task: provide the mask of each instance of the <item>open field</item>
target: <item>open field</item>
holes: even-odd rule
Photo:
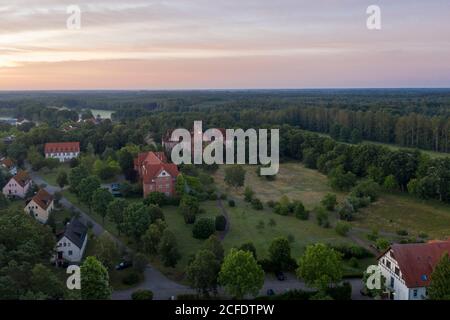
[[[306,168],[299,162],[280,163],[280,169],[275,180],[270,181],[263,177],[256,176],[256,166],[244,166],[246,170],[245,186],[250,186],[258,198],[265,203],[269,200],[278,201],[283,195],[287,195],[291,200],[301,200],[304,204],[306,208],[311,209],[318,204],[325,194],[330,193],[335,193],[340,200],[344,197],[344,193],[334,192],[328,184],[328,178],[316,170]],[[235,189],[226,185],[224,181],[224,174],[225,166],[222,166],[214,175],[215,181],[218,187],[232,197],[243,197],[244,188]]]
[[[361,210],[361,213],[353,223],[355,226],[392,232],[400,230],[406,230],[411,234],[416,236],[423,231],[432,238],[442,239],[450,237],[450,206],[434,201],[425,201],[417,199],[405,194],[383,194],[379,200],[367,208]]]

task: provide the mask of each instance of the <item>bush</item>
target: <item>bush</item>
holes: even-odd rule
[[[324,196],[325,197],[321,200],[321,204],[329,211],[334,211],[335,207],[337,203],[336,196],[337,195],[329,193]]]
[[[370,234],[367,235],[367,238],[371,241],[376,241],[378,239],[379,235],[378,230],[374,229],[373,229]]]
[[[200,218],[195,224],[193,230],[193,237],[197,239],[206,239],[210,237],[215,231],[215,221],[209,218]]]
[[[227,221],[225,216],[223,215],[217,215],[215,219],[215,229],[218,231],[224,231],[226,228]]]
[[[235,207],[235,205],[236,205],[234,200],[233,199],[229,199],[231,200],[228,200],[228,205],[231,207]]]
[[[346,222],[342,221],[338,221],[335,228],[336,233],[341,236],[347,236],[347,235],[351,228],[350,224]]]
[[[370,203],[376,201],[379,195],[380,188],[378,184],[374,181],[370,179],[368,180],[362,181],[357,184],[353,189],[350,195],[359,198],[364,198],[368,197],[370,199]]]
[[[403,230],[403,229],[401,230],[397,230],[397,234],[400,236],[408,236],[408,234],[409,234],[407,230]]]
[[[324,228],[328,228],[330,226],[328,218],[328,212],[322,207],[316,207],[314,210],[316,214],[316,217],[318,225],[324,227]]]
[[[254,195],[253,191],[250,187],[246,187],[244,193],[244,198],[246,202],[251,202],[253,198],[253,193]]]
[[[345,282],[341,285],[337,285],[339,286],[329,288],[326,292],[326,294],[333,298],[335,300],[351,300],[352,287],[350,283],[346,282]]]
[[[134,271],[133,271],[128,274],[122,279],[122,283],[129,286],[137,284],[140,280],[140,277],[138,273]]]
[[[359,263],[357,258],[353,257],[349,259],[349,265],[353,268],[359,268]]]
[[[213,192],[214,193],[209,194],[208,199],[212,201],[214,201],[218,199],[218,198],[217,194]]]
[[[222,200],[226,200],[227,198],[227,194],[223,193],[220,195],[220,199]]]
[[[275,207],[277,203],[275,201],[271,200],[269,200],[268,202],[267,200],[267,205],[269,208],[273,208]]]
[[[352,258],[361,259],[363,259],[373,257],[373,254],[369,251],[363,247],[362,247],[355,245],[350,245],[344,244],[342,245],[338,245],[330,246],[331,248],[340,253],[341,253],[342,257],[344,260],[348,260]]]
[[[261,201],[257,198],[253,198],[251,201],[251,206],[252,204],[253,209],[258,210],[263,210],[263,205]]]
[[[144,204],[148,206],[149,205],[157,205],[161,207],[167,204],[167,197],[164,193],[158,192],[150,192],[144,200]]]
[[[301,220],[308,220],[309,218],[309,212],[305,209],[304,205],[300,202],[298,202],[295,207],[294,211],[295,217]]]
[[[428,234],[424,233],[425,232],[420,232],[418,236],[423,239],[428,238]]]
[[[376,241],[376,245],[379,250],[386,250],[390,245],[390,241],[384,238],[378,238]]]
[[[131,295],[132,300],[153,300],[153,292],[149,290],[140,289],[132,293],[132,297]]]

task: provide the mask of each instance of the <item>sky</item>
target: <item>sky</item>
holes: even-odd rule
[[[450,87],[450,0],[307,0],[126,0],[40,0],[0,0],[0,90],[10,90],[145,89],[149,90],[170,89],[233,89],[286,88]],[[369,30],[366,25],[368,16],[366,12],[368,5],[378,5],[381,10],[381,30]],[[80,29],[67,28],[67,20],[72,15],[66,12],[69,5],[76,5],[81,10]]]

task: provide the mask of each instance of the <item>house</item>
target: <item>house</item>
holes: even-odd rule
[[[159,192],[164,193],[168,196],[173,196],[175,193],[175,189],[176,179],[179,174],[178,167],[174,164],[167,162],[167,158],[163,152],[149,152],[145,153],[140,153],[134,161],[134,168],[138,173],[143,185],[143,194],[145,198],[150,192]]]
[[[32,216],[37,220],[42,223],[46,223],[51,212],[54,208],[54,201],[53,196],[43,189],[40,189],[36,195],[31,199],[25,207],[24,211]]]
[[[58,240],[56,246],[56,263],[61,265],[64,261],[77,263],[82,260],[87,243],[87,234],[88,228],[76,218],[72,218],[66,225],[63,233],[58,236]]]
[[[45,158],[55,158],[62,162],[68,161],[79,156],[80,152],[80,142],[58,142],[54,143],[45,143]]]
[[[378,258],[378,264],[381,270],[381,273],[386,280],[386,286],[390,299],[397,300],[423,300],[427,298],[427,288],[430,283],[430,278],[435,266],[445,252],[450,252],[450,240],[446,241],[434,241],[426,243],[416,244],[394,244]]]
[[[9,197],[13,197],[24,198],[32,184],[32,181],[26,171],[21,170],[14,176],[10,179],[8,183],[4,186],[2,191],[5,196]]]
[[[13,176],[17,174],[17,168],[13,161],[9,158],[3,158],[0,162],[0,167],[6,170],[9,174],[13,175]]]

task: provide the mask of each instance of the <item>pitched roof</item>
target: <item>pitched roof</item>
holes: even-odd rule
[[[80,150],[80,143],[78,142],[55,142],[53,143],[46,143],[45,146],[45,153],[66,152],[79,152]]]
[[[145,153],[140,153],[135,161],[135,165],[139,167],[144,167],[144,170],[140,170],[144,183],[150,183],[152,179],[153,179],[159,175],[161,171],[165,170],[168,173],[173,177],[177,177],[179,173],[178,168],[175,164],[167,163],[167,158],[163,152],[149,152]]]
[[[23,187],[31,181],[31,180],[27,172],[22,170],[21,170],[11,179],[13,179],[22,187]]]
[[[32,198],[33,201],[43,209],[46,210],[49,206],[53,200],[53,196],[43,189],[40,189],[36,195]]]
[[[59,240],[63,237],[65,236],[67,238],[80,249],[82,248],[84,242],[87,235],[87,227],[77,219],[76,218],[72,218],[71,220],[65,227],[64,233],[60,236]]]
[[[1,163],[1,164],[7,168],[10,168],[14,166],[14,165],[13,161],[9,158],[6,158],[2,160]]]
[[[395,244],[391,246],[387,253],[391,251],[400,268],[405,283],[408,288],[412,288],[428,286],[430,282],[431,274],[444,253],[446,252],[450,253],[450,241],[436,241],[423,244]]]

